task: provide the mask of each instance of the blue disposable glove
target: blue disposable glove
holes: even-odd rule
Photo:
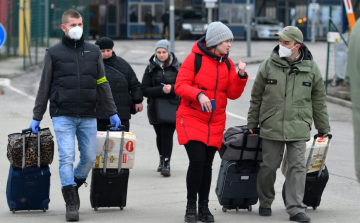
[[[30,127],[33,133],[38,133],[38,132],[40,121],[34,120],[32,120],[32,121],[29,127]]]
[[[119,130],[119,125],[121,125],[121,121],[118,116],[119,115],[115,114],[111,116],[110,117],[110,121],[111,125],[115,125],[116,126],[109,129],[113,130]]]

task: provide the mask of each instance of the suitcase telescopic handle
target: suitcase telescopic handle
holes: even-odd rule
[[[106,173],[107,163],[107,158],[109,137],[109,133],[112,127],[115,127],[115,125],[107,125],[106,130],[107,128],[107,131],[105,143],[105,148],[104,161],[103,172]],[[119,125],[120,131],[122,131],[122,134],[120,146],[120,150],[118,166],[118,172],[119,174],[121,170],[122,158],[123,148],[124,142],[124,138],[125,126],[123,125]],[[113,131],[117,131],[119,130],[115,130]]]
[[[318,175],[318,179],[321,176],[325,160],[328,152],[329,146],[330,143],[332,138],[332,134],[327,134],[328,140],[321,164],[320,169]],[[313,143],[310,152],[306,165],[306,170],[307,172],[310,165],[310,163],[312,156],[316,141],[317,138],[323,136],[323,134],[316,134],[315,133]]]
[[[25,150],[26,142],[25,144],[26,138],[26,134],[28,133],[32,133],[32,129],[30,128],[26,128],[28,129],[24,129],[22,130],[23,138],[23,146],[22,163],[22,169],[26,168],[25,167],[25,156],[26,148]],[[41,132],[37,133],[38,151],[37,166],[40,167],[40,133]],[[41,128],[39,126],[38,128],[39,132]]]

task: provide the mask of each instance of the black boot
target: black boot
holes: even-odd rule
[[[69,185],[62,188],[62,192],[64,199],[66,203],[66,220],[69,221],[78,221],[79,219],[78,205],[77,201],[76,188],[71,185]]]
[[[170,172],[170,158],[165,157],[164,160],[164,165],[161,171],[161,175],[165,176],[169,176],[171,175]]]
[[[199,202],[198,216],[198,220],[202,222],[214,222],[214,218],[212,214],[210,212],[208,206],[208,200],[201,200],[203,201]]]
[[[76,189],[76,193],[77,197],[78,208],[80,208],[80,200],[78,190],[82,185],[83,184],[85,183],[85,186],[87,186],[87,183],[84,181],[87,179],[77,179],[75,176],[74,181],[76,184],[77,184],[75,188]]]
[[[161,155],[160,154],[160,159],[158,169],[157,167],[157,172],[161,172],[163,168],[164,164],[164,161]]]
[[[187,222],[197,222],[196,204],[196,200],[189,199],[187,202],[186,211],[186,213],[184,217],[184,221]]]

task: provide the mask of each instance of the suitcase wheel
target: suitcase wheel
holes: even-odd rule
[[[124,207],[122,206],[120,206],[120,210],[123,210]]]
[[[312,207],[314,211],[315,210],[318,208],[314,206]]]
[[[223,207],[222,210],[223,212],[227,212],[227,208]]]
[[[252,206],[250,204],[247,209],[250,213],[252,210]]]
[[[236,207],[236,212],[240,211],[239,210],[239,207]]]
[[[43,212],[46,212],[46,207],[44,207],[43,210]]]
[[[98,211],[98,207],[94,207],[94,210],[97,211]]]
[[[15,208],[13,208],[12,211],[13,214],[15,214]]]

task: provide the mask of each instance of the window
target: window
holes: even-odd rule
[[[163,5],[156,4],[155,7],[155,22],[160,23],[162,22],[162,16],[164,13],[163,9]]]
[[[130,16],[129,20],[130,22],[134,22],[137,23],[138,21],[138,14],[139,16],[138,8],[138,4],[132,4],[131,6],[130,4],[129,18]]]
[[[219,10],[219,20],[225,23],[236,24],[245,24],[246,22],[246,12],[247,14],[246,4],[240,4],[236,3],[230,4],[228,3],[224,3],[220,5]],[[254,18],[254,8],[252,4],[251,4],[249,12],[250,12],[250,18]]]
[[[146,15],[150,13],[151,16],[152,14],[151,7],[152,9],[151,5],[141,5],[141,22],[145,22],[146,18]]]
[[[231,8],[231,18],[230,22],[233,23],[244,23],[244,9],[245,9],[244,5],[233,5]]]
[[[229,23],[229,19],[231,4],[221,4],[219,8],[220,8],[219,13],[219,17],[220,21],[224,22],[225,23]]]

